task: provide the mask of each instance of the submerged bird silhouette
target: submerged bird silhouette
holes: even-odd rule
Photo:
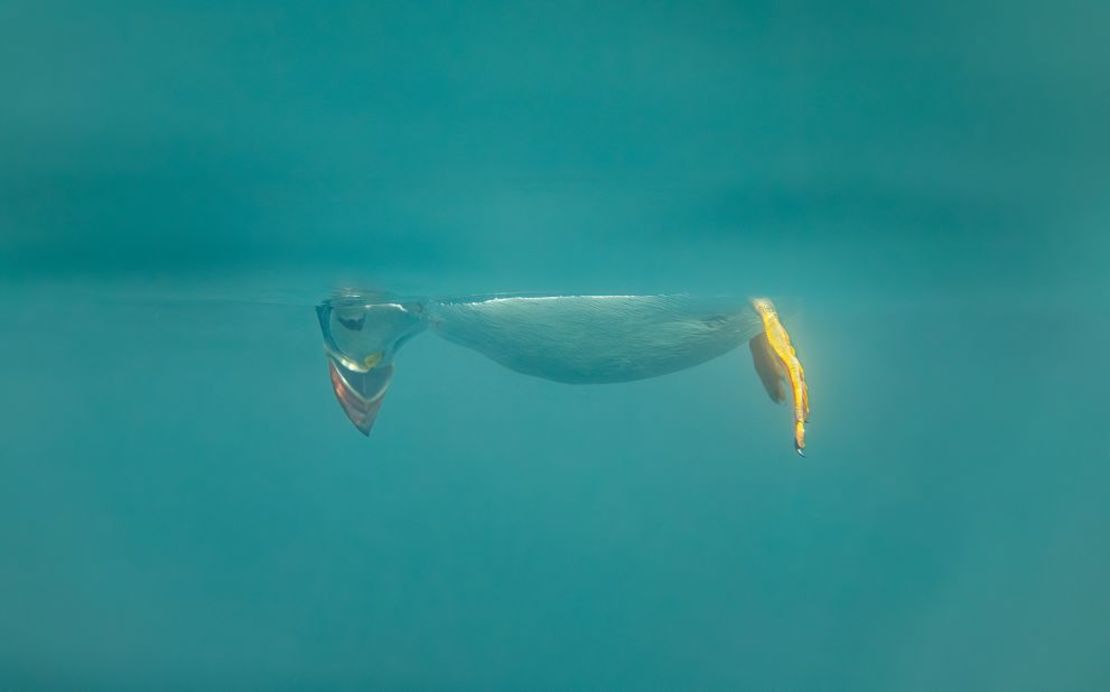
[[[688,368],[720,356],[748,340],[756,371],[773,401],[784,402],[788,383],[794,404],[794,442],[796,451],[804,456],[806,422],[810,411],[803,368],[770,300],[762,298],[745,301],[677,295],[496,295],[446,299],[404,298],[387,294],[344,291],[316,306],[333,390],[348,418],[364,434],[369,434],[393,376],[393,361],[402,344],[427,329],[454,343],[470,348],[515,371],[563,383],[617,383],[653,377]]]

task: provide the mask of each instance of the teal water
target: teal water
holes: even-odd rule
[[[1110,339],[1110,130],[1105,4],[1063,3],[637,3],[41,3],[5,1],[0,12],[0,689],[822,690],[1107,689],[1109,474],[1102,437]],[[807,365],[813,408],[807,460],[792,453],[788,411],[769,403],[743,349],[688,371],[625,385],[566,386],[517,375],[473,353],[424,335],[407,346],[372,436],[358,435],[332,399],[313,304],[338,285],[437,295],[502,291],[731,293],[774,297]]]

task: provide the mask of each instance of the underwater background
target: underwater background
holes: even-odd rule
[[[1110,4],[1094,2],[493,2],[0,2],[0,689],[807,690],[1110,689],[1110,471],[1105,446],[1110,267]],[[813,407],[807,460],[791,451],[789,410],[766,399],[745,347],[691,370],[626,385],[568,386],[526,377],[427,334],[406,345],[373,434],[365,439],[345,419],[330,390],[313,305],[341,285],[436,296],[499,291],[764,294],[774,299],[806,365]]]

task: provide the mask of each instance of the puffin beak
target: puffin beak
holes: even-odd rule
[[[333,390],[339,403],[350,421],[365,435],[369,435],[394,372],[392,364],[371,368],[364,372],[347,368],[335,358],[328,357],[329,374]]]

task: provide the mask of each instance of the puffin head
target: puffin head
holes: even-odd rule
[[[369,434],[393,375],[393,358],[399,347],[426,327],[424,301],[405,299],[383,294],[346,290],[321,303],[316,309],[322,333],[332,388],[344,412],[357,429],[365,435]]]

